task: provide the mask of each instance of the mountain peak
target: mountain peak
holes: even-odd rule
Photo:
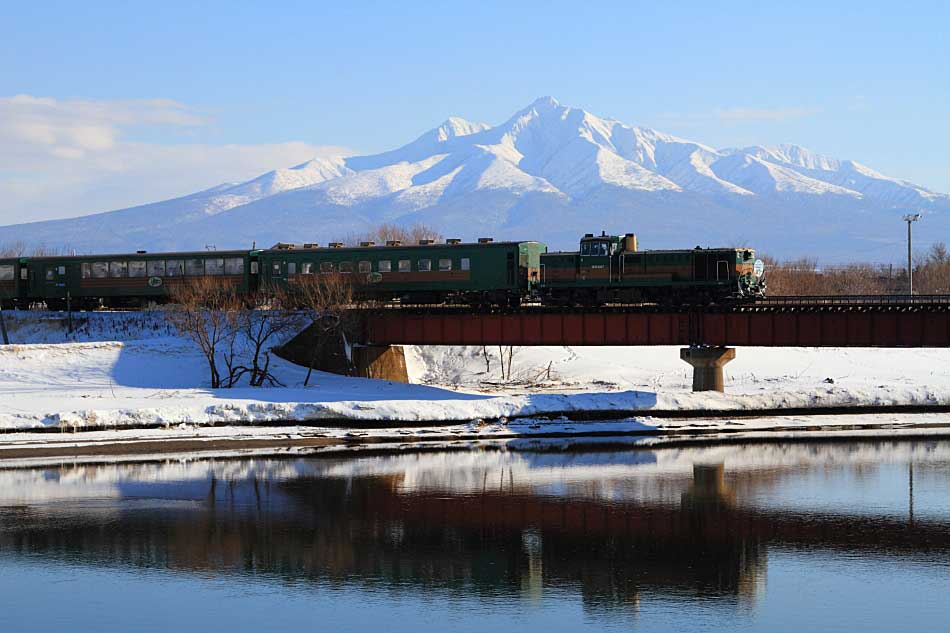
[[[555,108],[561,105],[553,96],[541,96],[536,99],[530,104],[529,108],[536,108],[540,107],[549,108]]]
[[[443,142],[449,139],[454,138],[471,135],[488,129],[490,126],[486,124],[472,122],[460,117],[450,117],[438,127],[426,134],[433,136],[439,142]]]

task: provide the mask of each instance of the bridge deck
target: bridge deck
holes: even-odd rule
[[[616,345],[624,346],[681,345],[804,347],[950,347],[950,296],[923,297],[840,297],[774,297],[744,306],[715,306],[699,309],[671,309],[658,306],[611,306],[595,309],[562,309],[533,306],[506,312],[475,312],[466,308],[441,307],[435,308],[405,307],[363,311],[362,342],[377,345],[400,344],[439,345]]]

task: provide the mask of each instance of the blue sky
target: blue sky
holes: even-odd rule
[[[945,192],[950,191],[950,78],[947,28],[950,12],[942,2],[648,3],[574,2],[471,3],[181,3],[7,3],[0,10],[0,100],[0,108],[17,108],[0,130],[0,221],[66,216],[167,197],[297,161],[328,146],[347,146],[362,153],[386,150],[407,142],[451,115],[497,124],[541,94],[607,116],[719,146],[792,142]],[[55,109],[54,134],[30,124],[37,109],[47,114]],[[71,139],[74,145],[49,155],[56,136]],[[9,101],[16,95],[27,95],[39,101]]]

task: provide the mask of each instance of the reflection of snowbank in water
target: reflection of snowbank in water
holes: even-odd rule
[[[820,473],[846,468],[869,473],[883,466],[913,462],[921,474],[930,470],[950,471],[950,441],[919,442],[879,442],[733,445],[593,452],[539,453],[510,450],[515,443],[479,450],[305,459],[194,459],[153,463],[82,465],[27,469],[23,468],[0,469],[0,506],[88,498],[128,498],[203,499],[214,480],[221,495],[231,487],[257,482],[270,484],[301,478],[347,480],[366,478],[390,478],[398,493],[519,493],[619,500],[646,500],[667,503],[677,502],[684,487],[691,481],[695,464],[722,464],[733,484],[748,493],[771,489],[775,481],[811,470]]]

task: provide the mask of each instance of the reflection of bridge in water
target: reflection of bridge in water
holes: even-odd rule
[[[692,482],[682,485],[678,503],[619,501],[534,494],[519,490],[486,492],[403,491],[403,475],[338,478],[297,477],[276,481],[252,478],[217,480],[177,488],[174,481],[136,489],[135,494],[109,505],[27,506],[0,510],[0,554],[28,553],[104,565],[127,565],[312,579],[316,582],[380,585],[395,591],[433,589],[490,595],[534,595],[546,586],[571,587],[581,595],[588,608],[634,605],[643,592],[697,594],[728,601],[755,595],[764,578],[768,547],[823,548],[895,556],[950,555],[950,521],[927,521],[743,507],[724,483],[722,467],[695,467]]]

